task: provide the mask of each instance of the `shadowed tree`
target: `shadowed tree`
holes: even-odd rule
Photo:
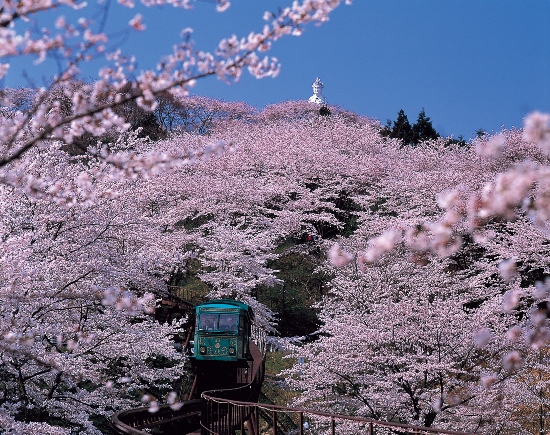
[[[410,143],[411,138],[412,128],[405,113],[402,108],[398,113],[397,119],[393,123],[393,127],[391,120],[388,120],[386,127],[383,128],[381,132],[382,136],[393,138],[401,139],[405,145],[406,144]]]
[[[422,109],[418,116],[416,123],[411,126],[403,109],[401,109],[398,113],[397,119],[393,122],[393,127],[391,120],[388,120],[387,124],[381,131],[381,135],[384,137],[396,138],[402,140],[404,146],[411,144],[416,145],[424,141],[438,139],[440,136],[434,128],[429,117],[426,116],[424,108]]]
[[[412,126],[411,143],[416,144],[423,142],[427,140],[433,140],[439,138],[440,136],[434,128],[430,119],[430,118],[426,116],[424,107],[419,114],[416,123]]]

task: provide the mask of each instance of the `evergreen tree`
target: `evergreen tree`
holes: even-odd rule
[[[426,116],[424,107],[419,114],[416,122],[412,127],[403,109],[401,109],[398,113],[397,119],[393,122],[393,126],[391,120],[388,120],[386,126],[382,128],[380,132],[381,136],[386,137],[401,139],[404,145],[412,144],[416,145],[424,141],[439,138],[440,136],[433,127],[430,118]]]
[[[446,146],[453,145],[464,146],[468,146],[470,145],[466,139],[464,139],[463,135],[459,135],[457,139],[452,139],[452,138],[447,141]]]
[[[402,140],[404,144],[410,143],[411,139],[412,128],[405,113],[402,108],[398,113],[398,117],[394,123],[390,135],[390,137],[394,138],[398,138]]]
[[[381,136],[384,137],[391,137],[392,125],[392,121],[389,119],[387,119],[387,122],[385,126],[381,128],[380,133]]]
[[[440,136],[434,128],[429,117],[426,116],[424,108],[423,107],[418,116],[417,121],[412,128],[411,141],[415,145],[427,140],[431,140],[439,138]]]

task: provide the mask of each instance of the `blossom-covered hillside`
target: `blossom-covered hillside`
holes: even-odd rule
[[[498,174],[544,173],[549,158],[518,130],[477,139],[469,146],[459,146],[441,138],[412,147],[380,135],[380,124],[334,107],[328,116],[311,103],[287,102],[257,112],[239,104],[202,101],[200,113],[216,113],[205,128],[167,131],[164,139],[153,141],[136,131],[123,133],[101,150],[92,147],[76,153],[54,139],[32,149],[5,167],[13,176],[18,167],[25,167],[18,184],[1,184],[2,275],[0,422],[7,432],[22,433],[36,427],[46,433],[63,433],[73,426],[87,433],[99,433],[106,418],[115,411],[137,405],[144,394],[163,402],[182,374],[184,358],[175,352],[169,338],[180,324],[160,325],[149,313],[154,299],[163,297],[169,284],[188,284],[190,274],[210,298],[232,297],[252,305],[259,323],[272,333],[274,340],[305,362],[285,372],[288,386],[300,392],[297,402],[302,406],[379,419],[483,433],[531,433],[533,421],[542,415],[547,399],[546,348],[548,245],[540,203],[544,185],[530,185],[534,196],[522,205],[503,187],[525,179],[509,177],[498,186],[507,197],[490,190]],[[312,317],[304,342],[279,335],[300,330],[280,305],[267,303],[278,288],[303,290],[286,299],[286,311],[298,308]],[[479,203],[494,193],[493,209],[481,216]],[[307,261],[309,272],[291,275],[290,271]]]

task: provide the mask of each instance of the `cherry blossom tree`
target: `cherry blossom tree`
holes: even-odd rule
[[[140,137],[139,131],[121,133],[107,153],[72,155],[64,151],[65,142],[52,140],[31,149],[6,165],[6,172],[23,168],[17,185],[2,184],[3,290],[2,357],[7,381],[2,404],[6,428],[18,432],[21,422],[48,424],[58,420],[91,433],[99,431],[89,416],[108,416],[111,411],[135,404],[145,392],[161,401],[181,372],[182,359],[174,354],[169,337],[178,331],[178,324],[158,325],[141,313],[149,307],[152,299],[163,295],[175,269],[184,269],[189,260],[201,262],[200,279],[211,288],[210,297],[233,296],[254,306],[259,323],[269,329],[275,326],[274,314],[255,300],[256,288],[278,282],[276,272],[269,267],[279,243],[289,238],[299,239],[304,232],[323,232],[325,228],[343,229],[346,210],[341,208],[341,195],[353,192],[351,179],[340,186],[334,177],[344,180],[348,175],[338,175],[342,168],[359,173],[358,167],[332,143],[334,127],[341,131],[342,145],[352,145],[356,131],[375,138],[377,129],[374,124],[335,117],[329,125],[314,111],[311,118],[294,121],[239,118],[240,105],[225,130],[213,129],[209,136],[184,133],[156,143]],[[284,126],[288,133],[274,142],[275,133]],[[164,369],[154,364],[158,358],[166,362]],[[306,158],[306,150],[316,147],[317,152]],[[18,378],[28,384],[20,392]]]
[[[147,182],[147,189],[154,197],[158,222],[179,236],[184,256],[200,262],[202,270],[197,276],[211,288],[210,297],[237,297],[255,306],[260,324],[269,325],[273,319],[273,313],[257,305],[251,297],[259,286],[271,285],[280,281],[268,264],[279,256],[275,252],[280,244],[288,239],[300,241],[304,233],[321,235],[344,230],[351,213],[343,204],[350,200],[346,195],[354,190],[350,179],[340,185],[334,178],[342,168],[359,172],[340,150],[333,147],[333,129],[337,128],[349,142],[354,141],[353,132],[361,131],[373,137],[378,133],[375,125],[367,122],[353,124],[346,118],[334,118],[331,125],[325,125],[317,111],[311,111],[312,117],[293,121],[277,119],[267,121],[263,113],[242,120],[226,123],[224,130],[214,130],[208,138],[201,137],[201,141],[233,141],[233,151],[215,159],[153,178]],[[197,137],[192,134],[182,134],[150,145],[170,156],[175,152],[194,153],[197,146]],[[306,152],[308,148],[317,150],[314,154]],[[284,103],[285,107],[303,105]],[[308,111],[315,107],[308,103]]]
[[[124,119],[115,113],[114,108],[126,102],[135,101],[142,109],[153,110],[157,106],[156,95],[186,96],[197,79],[214,76],[227,81],[238,80],[245,68],[257,78],[277,75],[279,68],[278,59],[258,56],[271,48],[272,42],[287,34],[300,35],[305,24],[313,22],[320,23],[327,20],[330,12],[340,4],[340,0],[308,0],[282,9],[277,13],[265,13],[266,24],[261,32],[240,39],[235,35],[221,41],[215,53],[196,50],[191,37],[192,29],[184,29],[182,41],[174,47],[174,52],[159,59],[159,69],[135,72],[135,60],[119,51],[109,52],[108,37],[104,32],[104,17],[97,22],[86,16],[87,4],[79,1],[39,2],[6,2],[2,8],[0,22],[2,48],[0,57],[8,61],[1,64],[0,78],[9,73],[9,58],[15,56],[36,56],[36,62],[40,63],[50,54],[58,57],[61,68],[48,89],[40,89],[28,111],[5,120],[2,124],[2,167],[45,139],[54,138],[72,143],[75,138],[86,132],[99,135],[112,126],[123,129],[127,127]],[[85,84],[78,90],[71,89],[71,85],[79,76],[82,64],[91,61],[96,55],[105,57],[105,66],[100,69],[97,81]],[[62,116],[60,100],[48,98],[52,88],[67,88],[66,95],[72,101],[70,114]],[[41,27],[40,18],[46,13],[53,10],[60,13],[53,29],[47,26]],[[143,17],[138,13],[128,24],[136,31],[145,31]],[[82,11],[82,16],[73,22],[61,13],[65,7]],[[166,3],[176,7],[191,8],[191,1],[185,0],[178,2],[154,2],[155,7]],[[222,12],[230,6],[227,0],[218,0],[217,10]],[[35,20],[34,33],[28,30],[27,20]],[[134,7],[134,1],[119,2],[126,7]],[[105,15],[110,4],[105,4]],[[2,105],[11,105],[7,99]],[[6,183],[10,179],[6,174],[4,178]],[[153,6],[148,2],[142,2],[146,5]]]
[[[293,355],[306,361],[287,372],[289,385],[302,391],[298,404],[303,406],[383,420],[483,433],[488,424],[491,431],[497,425],[510,422],[511,403],[496,401],[497,394],[483,389],[479,382],[490,369],[496,367],[506,347],[503,338],[507,326],[506,322],[495,320],[500,301],[498,292],[486,303],[474,310],[465,307],[473,296],[469,287],[473,285],[459,276],[452,277],[444,274],[445,264],[433,262],[423,267],[407,261],[403,253],[397,252],[363,273],[340,273],[333,282],[333,292],[322,305],[320,339],[314,343],[294,349]],[[473,336],[490,320],[492,344],[482,349],[477,346]]]
[[[168,131],[174,133],[188,132],[192,133],[205,134],[211,133],[214,128],[225,128],[228,123],[245,119],[249,119],[253,117],[254,109],[246,104],[241,102],[234,102],[230,103],[226,102],[198,96],[192,97],[176,98],[167,94],[157,97],[158,104],[154,112],[161,125]]]
[[[196,80],[211,76],[230,82],[238,79],[245,68],[256,77],[276,77],[280,66],[275,58],[261,57],[280,36],[300,34],[307,23],[327,21],[329,13],[342,1],[298,1],[274,14],[265,13],[266,27],[241,39],[235,36],[222,40],[213,54],[196,49],[191,38],[192,29],[185,29],[173,52],[160,59],[158,69],[137,72],[133,57],[118,50],[111,52],[103,24],[111,3],[100,5],[104,14],[95,22],[87,2],[64,1],[5,1],[0,9],[0,78],[9,74],[10,58],[32,56],[38,65],[51,55],[58,59],[59,71],[47,86],[29,90],[4,90],[1,95],[0,150],[1,266],[0,349],[2,386],[0,392],[0,426],[3,433],[66,433],[73,428],[88,433],[100,433],[92,418],[104,416],[119,408],[136,404],[144,392],[160,400],[180,374],[182,359],[171,348],[169,337],[179,325],[160,325],[144,314],[150,311],[152,300],[164,292],[174,268],[183,266],[190,253],[182,247],[181,233],[173,230],[177,222],[158,217],[159,204],[175,199],[148,188],[147,181],[166,171],[176,171],[229,149],[228,142],[216,141],[205,143],[195,136],[186,152],[174,149],[168,154],[137,137],[140,131],[128,132],[130,125],[123,109],[132,104],[148,112],[158,107],[158,95],[184,99]],[[79,80],[84,64],[103,57],[97,80],[90,82]],[[142,2],[147,6],[168,5],[190,9],[190,0],[175,2]],[[145,31],[145,18],[138,14],[128,24],[133,31]],[[54,28],[42,19],[54,10],[57,15]],[[222,13],[230,4],[225,0],[218,0],[216,9]],[[209,114],[200,122],[210,129],[213,120]],[[80,148],[74,157],[65,152],[70,145]],[[254,259],[252,269],[262,266],[263,259]],[[132,7],[135,2],[123,0],[122,7]],[[91,137],[109,141],[95,145]],[[165,362],[163,368],[154,362],[160,358]],[[28,76],[32,88],[38,80]]]
[[[11,186],[2,185],[1,220],[3,252],[0,257],[2,286],[1,329],[2,340],[0,349],[2,385],[0,396],[0,408],[6,419],[3,431],[20,433],[20,423],[61,421],[64,427],[77,427],[89,433],[100,433],[91,416],[100,424],[116,409],[135,405],[144,393],[149,392],[162,398],[173,388],[172,384],[181,374],[183,360],[172,347],[170,337],[177,329],[177,325],[158,325],[150,314],[154,306],[155,295],[163,290],[173,264],[180,262],[178,254],[162,236],[161,228],[145,214],[141,203],[133,201],[136,183],[129,179],[124,186],[118,181],[94,177],[98,170],[114,170],[96,159],[74,159],[53,144],[51,149],[30,149],[19,163],[25,165],[29,174],[54,181],[47,195],[33,195]],[[54,196],[56,183],[63,183],[62,196]],[[164,369],[154,362],[159,358],[166,361]],[[51,431],[64,432],[59,427]],[[116,184],[117,195],[112,191]]]
[[[537,113],[528,118],[525,129],[477,139],[472,148],[447,146],[443,138],[408,149],[380,136],[380,124],[336,108],[323,117],[312,104],[289,102],[254,113],[246,105],[187,98],[194,81],[210,76],[232,82],[247,68],[256,77],[275,77],[279,68],[277,59],[260,58],[280,36],[302,33],[305,24],[324,21],[341,0],[305,0],[264,16],[267,24],[261,32],[222,40],[214,53],[196,50],[188,28],[173,52],[159,60],[160,69],[137,72],[133,58],[120,51],[107,54],[109,41],[100,22],[86,17],[87,4],[73,1],[37,1],[5,2],[0,12],[0,75],[9,74],[9,61],[12,56],[59,57],[61,68],[47,88],[2,91],[0,134],[0,298],[0,429],[7,433],[66,433],[72,428],[87,433],[100,433],[98,420],[115,410],[136,405],[145,394],[153,406],[166,398],[182,371],[182,359],[171,347],[170,335],[178,331],[179,324],[159,325],[148,314],[155,298],[163,295],[176,270],[184,270],[191,260],[200,264],[199,278],[209,287],[211,297],[233,296],[252,305],[262,326],[275,328],[277,315],[254,299],[258,288],[280,281],[270,262],[278,257],[286,240],[294,251],[307,256],[310,246],[299,243],[304,233],[318,235],[317,248],[325,249],[330,261],[318,268],[330,279],[330,293],[318,308],[323,323],[317,342],[292,348],[293,355],[306,360],[288,372],[289,384],[301,391],[301,404],[376,418],[483,432],[528,433],[525,417],[544,419],[548,393],[544,368],[548,341],[547,223],[549,116]],[[173,129],[170,139],[153,142],[130,130],[130,116],[138,112],[155,113],[160,124]],[[82,19],[71,20],[60,13],[54,29],[38,25],[44,13],[68,8],[82,11]],[[79,81],[82,64],[105,55],[96,82]],[[134,31],[145,31],[146,17],[137,15],[128,23]],[[192,2],[183,0],[169,5],[188,8]],[[222,12],[230,2],[217,0],[217,9]],[[29,32],[28,19],[39,33]]]
[[[525,132],[511,131],[475,142],[475,150],[449,147],[442,141],[433,141],[413,150],[401,148],[392,141],[371,143],[369,155],[375,170],[363,188],[369,194],[356,201],[364,205],[359,228],[350,238],[341,238],[338,244],[330,243],[328,271],[333,277],[329,296],[319,305],[322,323],[317,342],[291,348],[291,355],[303,362],[286,372],[289,384],[301,392],[298,403],[323,409],[409,423],[487,433],[530,433],[527,421],[543,421],[547,394],[546,380],[541,370],[547,342],[547,233],[528,201],[523,213],[517,209],[527,192],[507,187],[515,182],[520,190],[526,179],[511,178],[530,168],[532,175],[543,176],[547,158],[540,148],[523,140]],[[499,194],[486,201],[494,210],[480,217],[478,205],[467,198],[477,197],[480,183],[486,182],[488,187],[481,195],[489,195],[496,177],[499,189],[506,191],[510,199]],[[539,188],[543,185],[529,184],[529,189]]]

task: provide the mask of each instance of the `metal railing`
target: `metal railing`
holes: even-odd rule
[[[261,354],[265,359],[266,349],[266,333],[265,329],[257,325],[253,324],[251,326],[251,338],[256,344]]]
[[[268,433],[275,435],[335,434],[344,432],[371,435],[473,435],[476,434],[387,422],[310,410],[234,400],[221,397],[215,392],[207,392],[202,394],[203,406],[201,421],[201,426],[208,434],[223,435],[232,435],[237,429],[244,433],[243,429],[248,423],[247,430],[250,434]],[[296,422],[296,429],[281,431],[278,425],[278,417],[281,414],[291,415]],[[266,412],[270,417],[268,422],[265,417]],[[261,414],[263,419],[263,426],[260,420]]]
[[[257,419],[253,418],[253,411],[258,399],[264,378],[265,370],[265,334],[260,333],[262,328],[258,328],[251,344],[251,355],[253,360],[248,362],[248,384],[240,387],[228,389],[207,391],[202,393],[201,429],[203,434],[227,434],[232,435],[238,430],[244,435],[245,426],[248,434],[259,435],[259,427],[255,424]],[[252,407],[244,405],[233,406],[234,401],[251,405]]]

